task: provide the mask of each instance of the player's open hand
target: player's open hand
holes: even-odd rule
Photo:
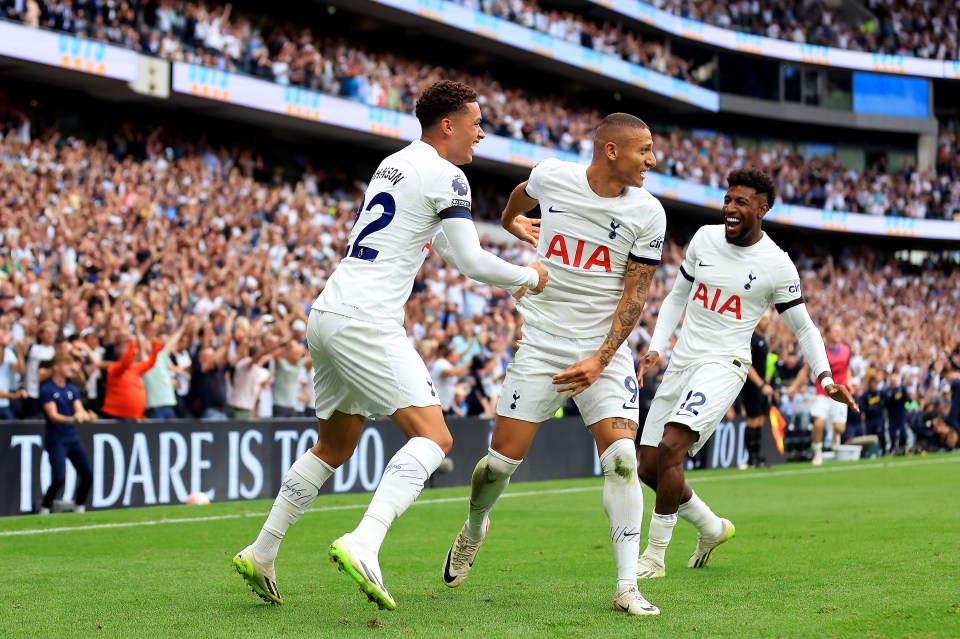
[[[825,391],[831,399],[837,402],[846,404],[850,409],[857,413],[860,412],[859,406],[854,399],[845,386],[840,384],[834,384],[826,386]]]
[[[538,243],[540,232],[540,227],[541,220],[528,218],[525,216],[521,215],[516,217],[512,223],[505,228],[509,232],[520,240],[536,247]]]
[[[596,355],[574,364],[553,377],[553,383],[557,388],[557,393],[569,392],[571,398],[576,396],[591,386],[599,377],[605,367]]]
[[[655,351],[648,351],[640,360],[637,375],[639,386],[641,389],[643,386],[643,379],[647,372],[656,365],[659,360],[659,353]]]
[[[547,284],[548,276],[546,269],[541,264],[539,261],[535,261],[528,264],[528,266],[535,269],[539,275],[539,281],[537,287],[533,289],[527,289],[527,294],[536,295],[542,292]]]

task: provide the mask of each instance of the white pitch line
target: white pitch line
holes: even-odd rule
[[[773,471],[743,474],[735,474],[701,478],[693,477],[688,478],[689,483],[700,483],[714,481],[753,479],[874,469],[907,467],[923,464],[935,464],[960,462],[960,456],[950,458],[847,466],[832,466],[792,470]],[[263,518],[267,515],[263,512],[256,513],[232,514],[212,516],[151,520],[135,522],[108,523],[66,527],[9,531],[0,531],[0,537],[7,537],[46,534],[52,533],[134,527],[225,520],[252,517]],[[502,494],[501,498],[512,498],[555,495],[603,490],[601,486],[585,486],[571,488],[515,492]],[[305,514],[365,509],[367,504],[345,505],[318,507],[307,510]],[[464,502],[466,497],[451,497],[447,498],[426,499],[414,502],[413,506],[429,505]]]

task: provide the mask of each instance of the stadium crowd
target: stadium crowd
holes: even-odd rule
[[[301,85],[388,109],[411,112],[417,94],[444,74],[443,69],[387,52],[367,50],[307,28],[234,14],[231,5],[218,6],[170,0],[149,4],[70,1],[37,4],[0,0],[0,13],[35,26],[45,26],[119,44],[147,53],[233,71],[242,71],[282,84]],[[890,167],[883,158],[862,171],[843,166],[836,154],[820,157],[805,157],[798,143],[783,142],[751,148],[735,144],[731,134],[706,130],[688,133],[650,123],[658,134],[656,141],[662,173],[718,187],[729,169],[746,163],[767,168],[777,181],[783,202],[831,210],[934,219],[960,218],[960,155],[957,151],[958,123],[948,123],[941,132],[936,167],[921,172],[912,162]],[[601,114],[594,109],[567,104],[555,97],[536,95],[520,87],[507,87],[487,75],[478,76],[461,69],[452,73],[476,87],[481,95],[487,132],[588,156],[592,131]],[[464,2],[469,6],[569,39],[583,38],[585,33],[605,34],[612,41],[632,41],[619,26],[604,25],[602,29],[567,12],[546,11],[529,2]],[[613,46],[598,36],[590,40],[595,47]]]
[[[303,345],[306,313],[343,251],[363,184],[336,171],[313,171],[295,183],[257,182],[258,158],[250,151],[166,139],[156,131],[144,137],[132,127],[122,127],[112,141],[86,142],[51,132],[37,138],[24,113],[0,106],[0,185],[0,344],[5,352],[0,371],[0,418],[37,415],[37,390],[55,353],[71,353],[77,360],[76,379],[85,403],[100,414],[118,419],[191,415],[204,418],[311,414],[312,369]],[[956,433],[960,395],[960,328],[955,321],[960,299],[960,270],[930,265],[913,274],[889,256],[851,248],[838,258],[811,252],[798,258],[806,295],[820,325],[839,320],[856,355],[852,368],[858,378],[898,375],[917,402],[916,414],[933,414]],[[468,280],[432,255],[417,279],[407,309],[407,333],[431,368],[448,413],[491,416],[521,323],[506,293]],[[630,340],[641,351],[676,273],[683,245],[669,241],[640,326]],[[771,344],[788,361],[795,346],[783,326],[774,321]],[[530,247],[492,246],[509,261],[523,263],[533,258]],[[802,395],[810,384],[801,378],[794,391]]]
[[[652,4],[665,11],[691,19],[773,38],[851,50],[900,55],[941,60],[960,60],[960,12],[956,3],[933,0],[865,0],[864,5],[873,16],[854,23],[845,21],[842,14],[822,0],[807,2],[803,0],[736,0],[731,2],[711,0],[649,0]]]
[[[456,4],[494,16],[604,54],[619,57],[629,62],[693,84],[704,84],[713,76],[714,65],[708,62],[698,66],[694,62],[673,54],[665,43],[649,36],[645,39],[641,34],[630,30],[620,23],[605,22],[601,24],[587,19],[572,11],[550,10],[531,0],[451,0]]]
[[[888,166],[885,158],[862,171],[843,166],[836,155],[806,157],[797,149],[785,143],[761,145],[753,148],[736,144],[732,136],[712,131],[700,130],[686,133],[676,128],[662,130],[655,138],[659,172],[713,186],[723,186],[726,172],[733,166],[752,165],[764,167],[774,178],[783,202],[827,210],[918,218],[960,220],[960,154],[958,150],[960,127],[954,120],[941,127],[936,166],[923,172],[911,160],[898,167]]]

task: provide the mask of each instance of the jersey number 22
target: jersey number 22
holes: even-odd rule
[[[387,227],[392,221],[396,212],[396,204],[393,196],[385,192],[381,192],[372,198],[368,206],[364,209],[365,197],[357,211],[355,225],[364,210],[371,211],[375,206],[380,206],[382,210],[381,216],[367,224],[360,232],[352,245],[347,245],[346,256],[373,262],[380,252],[376,249],[364,246],[360,243],[368,236]]]

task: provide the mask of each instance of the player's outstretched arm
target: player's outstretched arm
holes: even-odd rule
[[[811,371],[817,371],[817,379],[828,396],[835,401],[846,404],[853,412],[860,412],[859,407],[845,386],[833,382],[825,347],[821,334],[814,324],[807,311],[805,305],[801,302],[781,310],[781,314],[788,326],[797,338],[804,357]]]
[[[649,284],[657,266],[629,260],[624,281],[624,290],[614,316],[611,328],[599,350],[592,356],[573,365],[555,376],[553,380],[558,392],[571,392],[570,397],[574,397],[591,386],[611,361],[621,345],[635,328],[646,302]]]
[[[459,270],[461,270],[457,263],[456,257],[446,237],[445,233],[441,230],[435,238],[432,247],[441,257],[447,264]],[[524,296],[528,291],[527,286],[509,286],[503,288],[517,300]],[[543,267],[537,262],[527,265],[538,269]]]
[[[690,293],[692,289],[693,278],[688,276],[681,265],[672,289],[664,299],[660,307],[656,324],[647,353],[641,361],[641,370],[638,376],[640,377],[656,363],[659,354],[664,352],[680,321]],[[645,366],[647,358],[650,358],[649,364]],[[657,353],[657,357],[652,356]]]
[[[501,223],[504,228],[519,239],[537,247],[540,231],[540,220],[531,219],[521,214],[533,209],[539,201],[528,196],[526,192],[528,181],[524,181],[512,191],[506,206],[501,214]]]
[[[458,270],[469,278],[502,288],[528,287],[530,294],[539,294],[547,284],[547,272],[537,261],[526,267],[513,265],[486,251],[481,247],[476,227],[471,219],[463,217],[448,217],[441,221],[443,233],[449,246],[450,259],[454,261]]]

